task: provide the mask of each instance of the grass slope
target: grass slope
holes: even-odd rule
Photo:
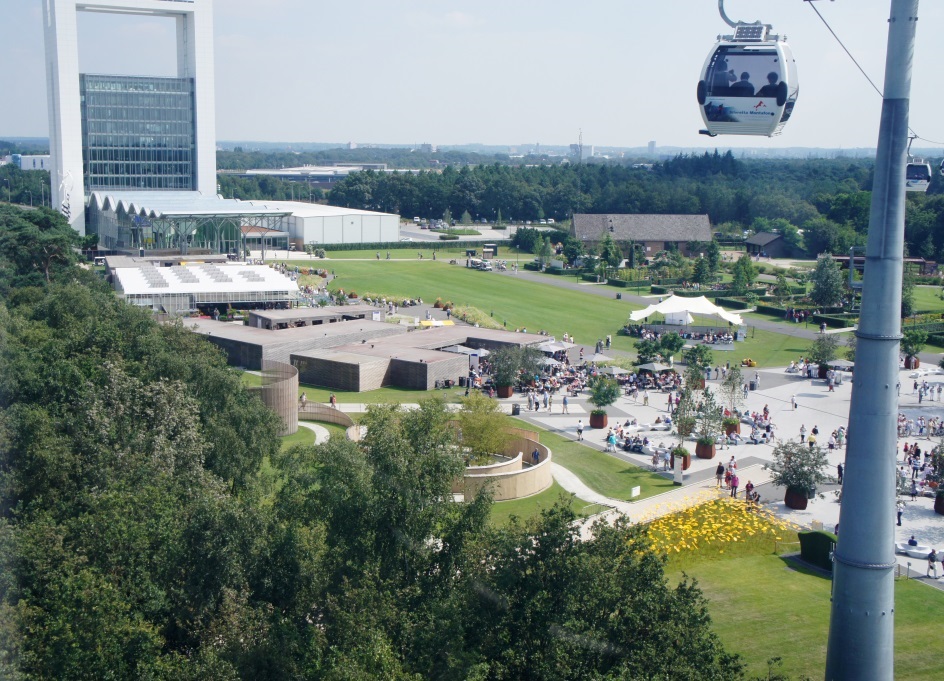
[[[830,580],[794,568],[778,556],[764,555],[702,562],[687,567],[686,573],[695,578],[708,599],[714,629],[729,650],[741,654],[748,666],[748,675],[766,676],[768,659],[779,655],[783,660],[782,671],[792,678],[821,678],[824,670],[830,610]],[[897,581],[896,586],[896,629],[895,648],[897,680],[933,678],[939,676],[942,668],[939,651],[944,650],[944,629],[929,625],[944,606],[944,593],[912,581]],[[677,573],[669,576],[678,579],[681,575]]]
[[[548,509],[561,499],[568,501],[578,516],[585,516],[600,512],[607,509],[596,504],[591,504],[568,493],[554,481],[550,488],[538,494],[520,499],[493,503],[491,511],[491,522],[498,527],[506,526],[514,515],[523,520],[539,515],[541,511]]]

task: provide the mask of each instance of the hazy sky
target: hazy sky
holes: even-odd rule
[[[882,102],[804,0],[727,0],[726,8],[731,18],[769,23],[788,38],[797,60],[801,89],[794,116],[779,138],[745,137],[705,138],[696,133],[702,125],[694,90],[703,63],[718,34],[727,31],[712,0],[336,0],[215,0],[217,138],[229,140],[414,143],[563,144],[574,142],[581,127],[586,145],[641,146],[649,141],[676,146],[873,147]],[[0,137],[48,135],[41,0],[0,0],[0,94]],[[173,26],[171,21],[80,14],[80,68],[86,72],[173,75]],[[920,6],[910,123],[919,135],[944,143],[942,64],[944,60],[944,1],[924,0]],[[882,87],[890,0],[818,0],[817,7],[875,82]]]

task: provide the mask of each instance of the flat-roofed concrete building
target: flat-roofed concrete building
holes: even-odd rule
[[[290,328],[274,331],[252,327],[236,323],[221,322],[207,319],[185,320],[186,325],[195,332],[206,336],[210,341],[224,350],[231,365],[251,370],[260,370],[264,361],[289,362],[291,354],[314,349],[329,348],[400,334],[405,331],[397,325],[369,320],[357,320],[344,323]]]
[[[368,305],[349,305],[351,306],[303,307],[280,310],[254,310],[249,313],[248,326],[268,330],[280,330],[290,328],[306,326],[314,326],[358,319],[369,319],[373,321],[384,321],[386,316],[384,310]]]
[[[491,350],[511,346],[534,346],[546,341],[545,336],[457,325],[418,330],[368,318],[381,310],[365,305],[352,305],[253,312],[251,316],[257,326],[222,322],[204,319],[187,321],[188,327],[205,337],[226,352],[229,364],[251,370],[258,370],[267,362],[289,362],[298,369],[300,382],[341,390],[366,391],[389,385],[419,390],[433,389],[440,382],[456,382],[469,375],[469,355],[442,350],[452,346]]]

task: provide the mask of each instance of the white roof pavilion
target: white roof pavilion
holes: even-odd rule
[[[706,297],[702,296],[692,298],[673,295],[661,302],[630,314],[630,321],[640,321],[656,313],[662,314],[667,317],[678,317],[684,315],[707,315],[717,317],[737,326],[743,325],[743,318],[738,314],[727,311],[709,301]]]

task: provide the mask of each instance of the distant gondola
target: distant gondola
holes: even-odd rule
[[[930,185],[932,170],[931,164],[921,159],[910,159],[906,168],[906,177],[905,190],[911,192],[927,192]]]
[[[722,134],[774,136],[779,134],[792,114],[798,94],[798,83],[795,62],[791,51],[785,39],[771,33],[772,26],[759,23],[731,22],[724,13],[723,0],[719,0],[719,9],[725,21],[734,28],[734,35],[719,36],[718,41],[705,61],[697,87],[697,98],[706,128],[702,133],[714,136]]]

